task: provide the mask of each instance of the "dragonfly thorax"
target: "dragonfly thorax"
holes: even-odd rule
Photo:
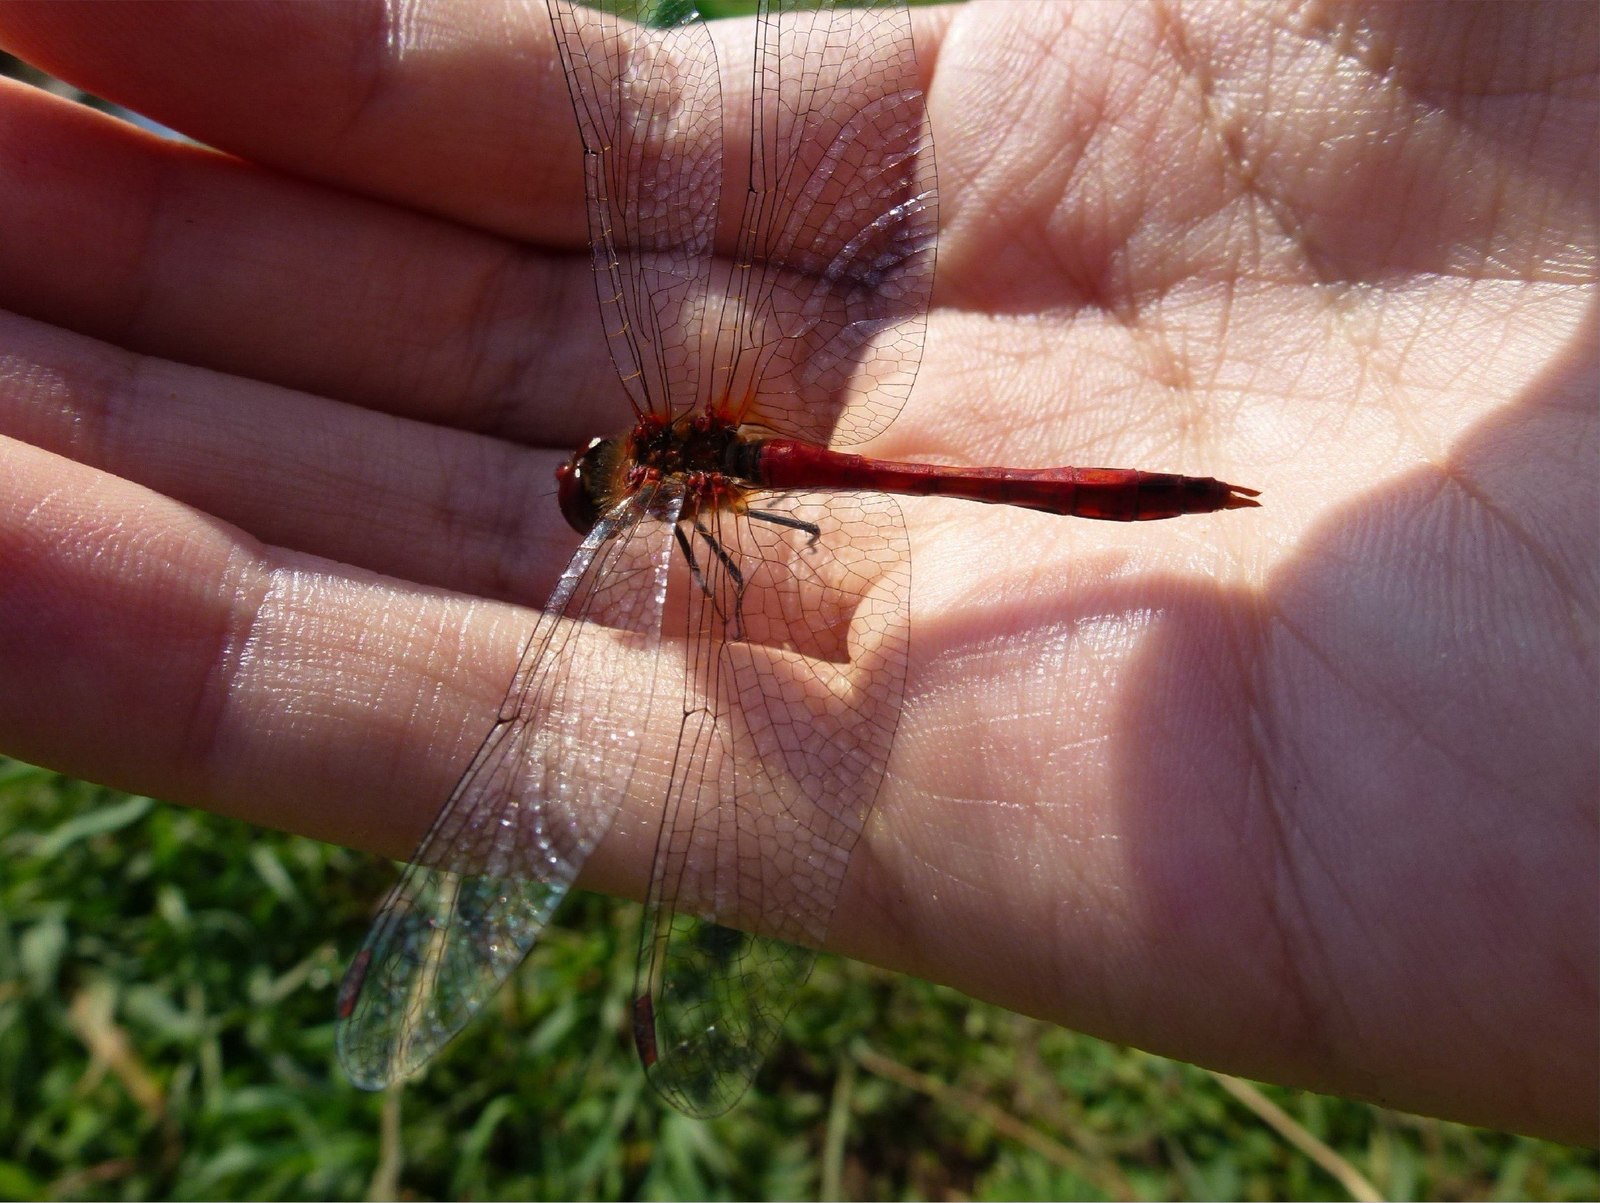
[[[623,436],[593,439],[557,469],[558,499],[563,516],[580,535],[587,535],[605,513],[618,503],[645,488],[664,487],[685,495],[685,516],[727,504],[751,486],[746,478],[755,441],[715,415],[699,414],[667,422],[648,416]]]

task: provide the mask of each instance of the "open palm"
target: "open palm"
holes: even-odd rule
[[[1130,466],[1217,476],[1263,490],[1262,510],[1124,528],[940,501],[906,501],[913,559],[911,663],[895,752],[832,933],[834,946],[1075,1027],[1221,1067],[1501,1126],[1585,1139],[1595,1129],[1596,735],[1595,29],[1592,9],[1355,10],[1320,26],[1296,11],[1000,4],[919,14],[942,204],[939,271],[921,376],[903,415],[868,451],[953,462]],[[579,442],[625,424],[592,302],[577,150],[564,83],[541,11],[466,9],[452,26],[359,5],[144,7],[0,5],[0,44],[239,158],[175,146],[18,87],[0,89],[0,564],[0,748],[84,776],[395,855],[408,853],[483,731],[528,622],[575,543],[555,508],[550,472]],[[655,797],[638,796],[592,864],[588,884],[639,894],[649,866]]]

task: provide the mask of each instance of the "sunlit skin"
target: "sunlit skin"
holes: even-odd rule
[[[912,399],[869,455],[946,464],[1110,464],[1214,476],[1262,490],[1261,509],[1129,527],[931,498],[903,502],[912,547],[912,658],[894,756],[837,914],[835,947],[1081,1029],[1231,1071],[1519,1131],[1592,1142],[1597,1124],[1597,548],[1595,244],[1596,15],[1592,5],[1341,9],[998,4],[915,16],[939,158],[941,248],[926,350]],[[521,635],[574,545],[552,479],[574,448],[631,424],[596,328],[572,114],[545,23],[468,6],[456,41],[409,48],[359,6],[0,5],[0,44],[257,167],[160,142],[31,90],[4,88],[0,200],[0,750],[81,776],[395,856],[409,853],[499,700]],[[637,896],[649,871],[652,796],[631,800],[584,882]]]

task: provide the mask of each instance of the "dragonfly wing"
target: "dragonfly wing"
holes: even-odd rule
[[[632,777],[640,744],[637,732],[651,699],[674,525],[682,499],[644,490],[606,515],[579,547],[521,653],[516,672],[494,724],[388,897],[340,988],[337,1042],[341,1062],[355,1084],[374,1090],[415,1072],[472,1017],[528,952],[593,848],[605,834]]]
[[[753,494],[747,514],[720,511],[685,529],[695,557],[689,596],[685,714],[659,834],[639,960],[634,1032],[653,1084],[674,1104],[692,1114],[717,1114],[735,1103],[759,1068],[830,926],[851,854],[870,816],[890,752],[902,699],[908,642],[909,554],[897,502],[878,494]]]
[[[732,420],[758,422],[784,434],[838,446],[865,441],[888,427],[909,396],[920,359],[933,275],[938,220],[933,151],[908,14],[902,3],[815,10],[801,0],[768,0],[759,18],[752,82],[755,104],[750,147],[750,176],[735,255],[731,300],[724,304],[714,363],[730,379],[713,383],[714,396],[726,398]]]
[[[710,35],[689,4],[665,5],[643,0],[550,0],[549,9],[582,140],[593,268],[603,324],[613,361],[636,412],[676,417],[700,403],[700,334],[708,293],[721,180],[721,90]],[[667,27],[648,27],[636,23],[665,9],[677,16]]]

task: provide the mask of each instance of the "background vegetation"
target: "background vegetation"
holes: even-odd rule
[[[794,1011],[784,1041],[745,1102],[714,1122],[690,1121],[665,1108],[643,1081],[626,1033],[637,907],[592,896],[575,896],[535,957],[423,1079],[392,1095],[363,1095],[340,1078],[333,1055],[334,988],[392,871],[372,858],[0,761],[0,1198],[808,1198],[1595,1198],[1600,1192],[1595,1154],[1294,1091],[1252,1087],[974,1003],[951,991],[825,956]]]

